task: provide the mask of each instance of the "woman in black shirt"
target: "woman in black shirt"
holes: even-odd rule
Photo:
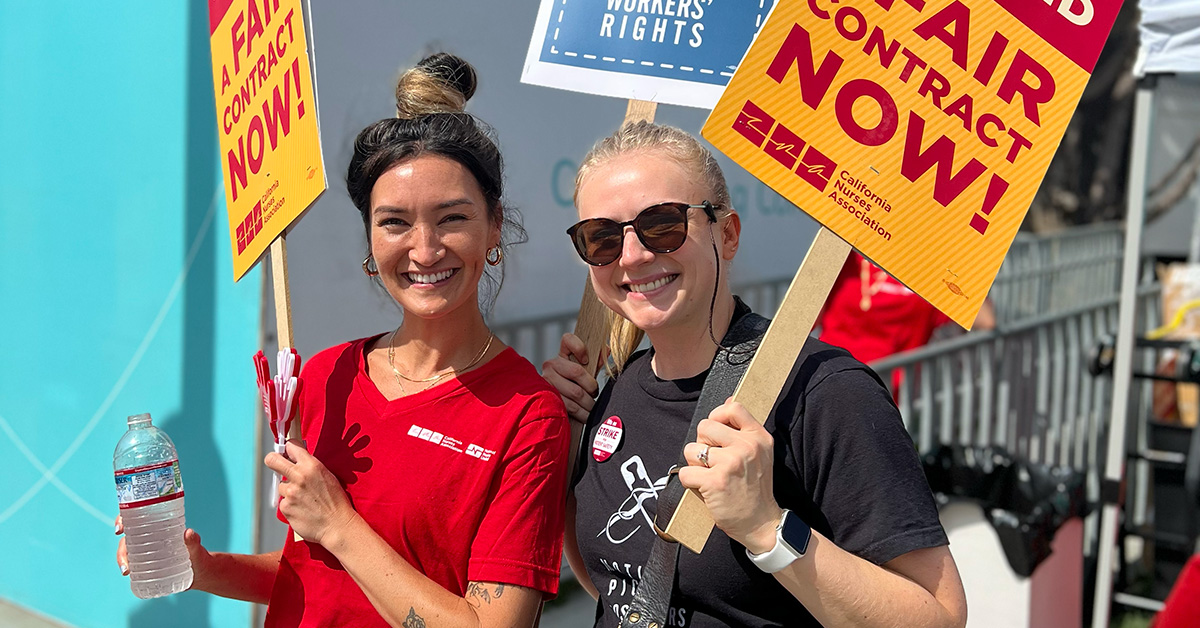
[[[598,384],[581,365],[593,358],[575,335],[564,336],[560,356],[543,364],[543,374],[560,392],[573,418],[587,425],[568,502],[566,552],[579,579],[598,600],[596,626],[618,626],[641,583],[655,535],[653,524],[657,501],[682,448],[688,464],[677,474],[681,485],[698,490],[717,525],[701,554],[680,551],[665,626],[963,626],[967,615],[962,585],[914,449],[887,390],[873,372],[841,350],[809,338],[772,412],[761,426],[740,404],[725,402],[699,423],[695,441],[685,443],[691,418],[721,337],[750,311],[729,291],[729,266],[739,247],[740,223],[718,164],[697,139],[673,127],[637,122],[600,141],[585,158],[576,179],[575,200],[581,221],[569,230],[599,298],[614,314],[609,381],[596,399]],[[634,353],[643,332],[651,339],[652,349]]]

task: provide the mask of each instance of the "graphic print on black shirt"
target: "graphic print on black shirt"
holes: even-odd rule
[[[911,550],[947,544],[937,511],[911,441],[886,390],[873,372],[843,351],[809,339],[765,428],[775,437],[775,496],[781,507],[791,509],[838,546],[878,565]],[[652,351],[635,355],[623,373],[604,388],[589,419],[576,485],[576,537],[590,577],[600,594],[595,626],[615,627],[628,609],[655,536],[651,522],[670,467],[676,463],[706,374],[674,382],[657,379],[651,368]],[[742,546],[715,528],[701,555],[681,550],[667,623],[670,627],[761,626],[820,626],[777,580],[751,564]],[[605,462],[596,462],[590,450],[598,426],[610,416],[619,416],[625,432],[616,451]]]

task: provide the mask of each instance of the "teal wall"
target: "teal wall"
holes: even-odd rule
[[[77,626],[245,626],[250,622],[251,606],[191,592],[147,602],[136,599],[115,564],[112,522],[116,509],[111,456],[129,414],[149,411],[180,449],[189,525],[199,530],[208,549],[245,552],[251,549],[254,480],[261,454],[255,444],[255,391],[251,357],[257,346],[262,278],[257,269],[234,285],[216,141],[206,10],[204,2],[0,2],[0,469],[0,597]]]

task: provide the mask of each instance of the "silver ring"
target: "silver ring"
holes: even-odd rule
[[[698,454],[697,458],[706,468],[710,468],[709,461],[709,455],[710,445],[706,444],[703,447],[702,451]]]

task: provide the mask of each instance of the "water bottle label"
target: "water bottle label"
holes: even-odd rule
[[[178,461],[174,460],[166,462],[115,471],[115,479],[120,509],[124,509],[151,505],[184,497],[184,493]]]

